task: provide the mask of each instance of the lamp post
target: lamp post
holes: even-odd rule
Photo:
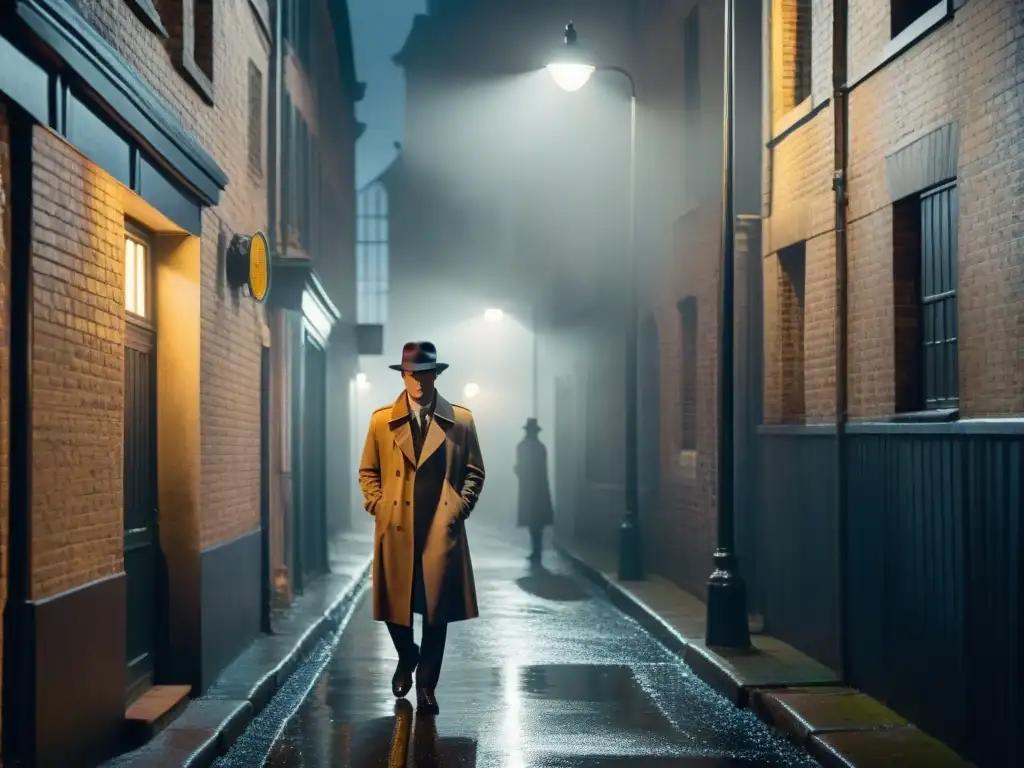
[[[623,581],[642,580],[644,575],[639,519],[638,457],[637,452],[638,426],[638,285],[635,241],[636,237],[636,87],[634,78],[625,68],[614,66],[596,66],[590,62],[579,45],[575,26],[570,21],[565,30],[564,47],[556,58],[547,68],[558,86],[567,91],[577,91],[585,85],[595,71],[611,71],[626,77],[630,87],[629,194],[629,284],[627,304],[625,449],[625,514],[620,527],[619,579]]]
[[[735,0],[724,0],[724,69],[722,215],[722,231],[719,314],[718,385],[717,397],[718,419],[717,477],[718,493],[717,546],[713,557],[715,568],[708,581],[706,628],[706,645],[739,649],[750,648],[745,585],[739,573],[735,549],[734,505],[734,346],[734,204],[733,193],[734,95]]]

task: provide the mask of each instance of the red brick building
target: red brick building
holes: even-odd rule
[[[1021,592],[1019,528],[1022,436],[1016,416],[1024,410],[1018,332],[1024,307],[1020,278],[1024,254],[1014,212],[1021,210],[1023,71],[1015,43],[1024,33],[1024,12],[1019,3],[996,0],[943,1],[857,0],[848,3],[848,30],[833,30],[834,3],[776,1],[771,9],[771,127],[767,139],[764,226],[765,389],[763,437],[764,504],[760,523],[762,600],[766,628],[843,672],[844,676],[983,765],[1013,765],[1021,760],[1021,641],[1017,615]],[[836,445],[837,380],[844,365],[849,421]],[[846,192],[846,231],[838,234],[833,179],[837,170]],[[838,73],[848,112],[835,110],[832,60],[837,49],[846,71]],[[836,329],[837,297],[846,302],[846,350]],[[836,139],[849,150],[846,168],[834,164]],[[847,273],[837,270],[837,243],[846,250]]]
[[[43,766],[92,765],[119,748],[127,704],[157,684],[187,684],[196,695],[259,633],[269,611],[266,522],[286,512],[270,502],[270,388],[267,346],[276,343],[263,306],[226,274],[225,263],[237,235],[268,232],[274,257],[294,255],[281,248],[277,162],[281,138],[268,117],[272,83],[288,68],[299,22],[276,24],[267,2],[66,2],[62,0],[13,0],[0,5],[0,236],[4,376],[0,391],[0,546],[3,552],[3,758]],[[301,28],[329,38],[325,68],[333,65],[336,96],[318,106],[338,124],[337,140],[322,153],[343,210],[351,205],[355,84],[346,14],[328,17],[326,4],[317,4],[317,25],[303,18]],[[306,268],[293,303],[281,298],[272,305],[287,313],[313,283],[323,306],[347,306],[343,292],[331,300],[322,285],[342,286],[351,267],[352,214],[323,208],[311,218],[327,213],[337,222],[323,255],[299,238],[328,279]]]

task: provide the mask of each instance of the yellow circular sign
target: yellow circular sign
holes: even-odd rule
[[[249,268],[248,285],[250,293],[254,300],[258,302],[263,302],[269,292],[270,284],[270,267],[266,237],[260,232],[256,232],[249,241]]]

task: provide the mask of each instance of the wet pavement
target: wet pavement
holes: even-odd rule
[[[546,553],[546,568],[529,568],[522,550],[505,543],[510,536],[469,529],[482,618],[451,625],[437,696],[441,711],[436,718],[413,715],[414,693],[397,703],[389,689],[397,658],[384,624],[371,621],[369,601],[365,595],[336,644],[324,641],[227,756],[217,763],[223,768],[265,763],[276,768],[310,767],[371,768],[378,766],[552,768],[667,768],[674,766],[814,766],[818,764],[744,710],[740,710],[713,691],[634,622],[615,609],[594,587],[578,579],[553,552]]]

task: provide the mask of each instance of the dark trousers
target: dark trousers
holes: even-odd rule
[[[447,627],[446,623],[428,625],[424,615],[423,620],[421,642],[419,650],[419,664],[416,670],[416,689],[434,689],[438,684],[446,641]],[[413,627],[386,622],[392,640],[401,660],[415,659],[416,654]]]
[[[542,554],[543,542],[544,526],[530,526],[531,552],[531,556],[538,557]]]

